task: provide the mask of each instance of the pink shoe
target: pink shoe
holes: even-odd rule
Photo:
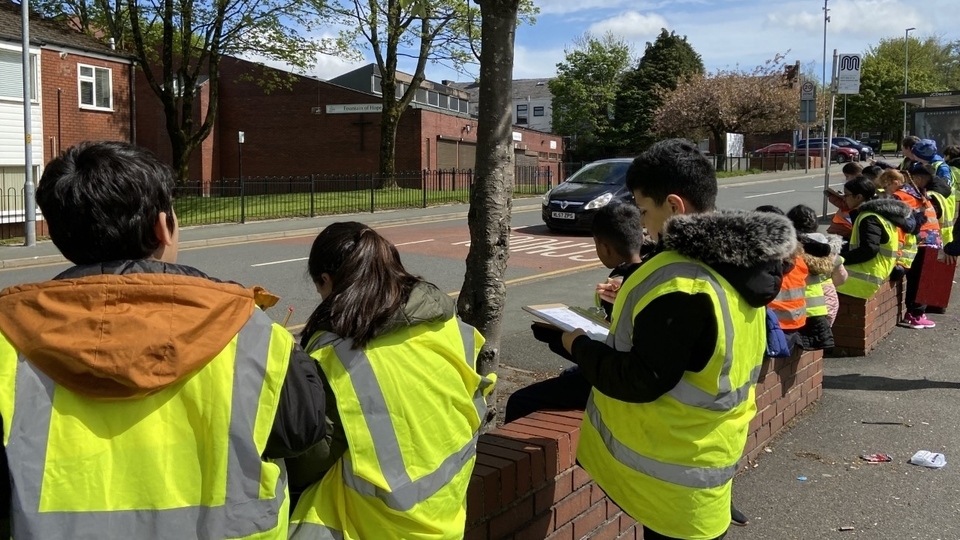
[[[919,318],[908,313],[899,324],[899,326],[914,329],[924,329],[933,328],[937,325],[928,319],[922,314]]]

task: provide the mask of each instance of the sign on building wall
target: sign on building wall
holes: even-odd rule
[[[557,148],[557,141],[551,140],[549,144],[550,149],[552,150],[556,150]]]
[[[858,94],[860,85],[861,63],[861,55],[857,54],[840,54],[837,60],[838,64],[837,79],[838,86],[837,91],[838,94]]]
[[[326,105],[326,114],[340,114],[363,113],[381,113],[383,107],[382,103],[374,103],[370,104],[334,104]]]
[[[522,134],[523,133],[514,131],[513,133],[512,131],[512,140],[516,142],[518,142],[522,141]]]

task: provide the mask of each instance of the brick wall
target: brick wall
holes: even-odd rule
[[[888,281],[870,298],[865,300],[841,294],[838,295],[840,303],[837,317],[833,327],[835,343],[831,356],[863,356],[874,350],[886,336],[890,334],[903,315],[903,280],[895,282]]]
[[[24,237],[25,233],[25,222],[19,222],[17,223],[0,223],[0,237],[5,239],[10,238]],[[46,222],[42,220],[38,220],[35,225],[36,234],[37,238],[49,236],[48,228]]]
[[[625,539],[642,540],[642,527],[619,509],[575,462],[582,412],[577,411],[537,412],[480,437],[477,461],[468,491],[466,540],[573,540],[583,538],[602,540]],[[820,397],[822,385],[822,352],[797,352],[792,358],[765,361],[756,393],[758,413],[751,425],[744,454],[744,460],[753,459],[786,424]]]
[[[43,48],[41,52],[41,70],[43,110],[44,162],[48,162],[62,151],[82,141],[95,140],[131,141],[130,76],[130,65],[122,62],[104,60],[70,52],[62,58],[59,51]],[[78,64],[109,68],[112,76],[112,111],[101,111],[80,108]]]

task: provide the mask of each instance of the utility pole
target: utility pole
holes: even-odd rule
[[[830,186],[830,171],[832,147],[833,119],[836,101],[837,83],[837,65],[838,59],[837,50],[835,49],[833,55],[833,61],[831,75],[831,82],[829,87],[830,101],[827,130],[824,135],[821,155],[824,160],[824,195],[822,215],[827,215],[827,202],[826,191]]]
[[[911,31],[915,30],[914,26],[906,29],[905,34],[905,41],[904,45],[905,49],[904,80],[904,94],[908,94],[908,64],[909,42],[909,35]],[[907,102],[904,100],[903,109],[903,116],[902,139],[907,138]]]
[[[22,0],[21,6],[22,24],[22,45],[23,101],[24,112],[25,176],[23,204],[24,203],[25,246],[31,247],[36,245],[36,215],[35,188],[33,180],[32,137],[32,90],[32,68],[29,40],[29,0]]]
[[[827,43],[827,25],[830,21],[828,5],[828,0],[824,0],[824,8],[823,6],[824,15],[823,50],[822,69],[822,84],[825,91],[829,83],[826,78],[826,65]],[[827,121],[825,118],[822,126],[826,127]]]

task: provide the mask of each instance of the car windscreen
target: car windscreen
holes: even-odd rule
[[[566,181],[570,183],[586,184],[611,185],[623,184],[627,170],[630,166],[630,162],[613,162],[609,163],[597,163],[588,165],[578,171]]]

